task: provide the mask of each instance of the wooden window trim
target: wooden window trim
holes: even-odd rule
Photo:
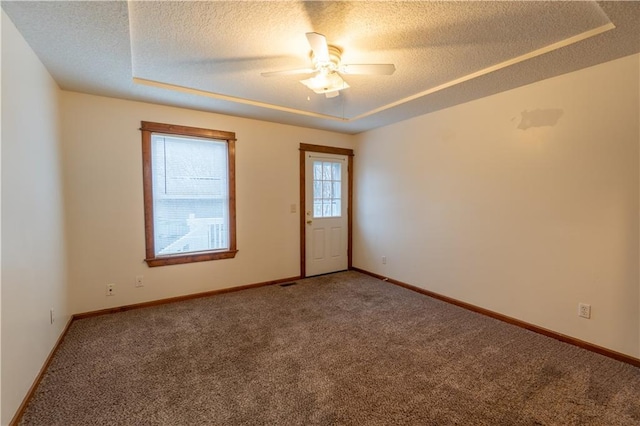
[[[140,130],[142,134],[143,183],[145,220],[146,264],[151,267],[215,260],[234,258],[237,252],[236,237],[236,209],[235,178],[235,133],[223,131],[142,121]],[[228,157],[229,233],[229,248],[224,250],[216,250],[161,256],[155,256],[153,213],[153,200],[151,150],[151,137],[153,133],[171,134],[203,138],[221,141],[226,141]]]

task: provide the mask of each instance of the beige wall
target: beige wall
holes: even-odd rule
[[[305,143],[351,147],[352,136],[252,120],[142,103],[67,92],[62,93],[66,204],[70,263],[69,267],[72,308],[75,313],[290,277],[299,276],[299,214],[290,212],[290,204],[299,205],[299,143]],[[150,268],[142,261],[145,255],[144,236],[140,120],[209,128],[235,132],[238,140],[236,144],[237,237],[239,253],[235,259]],[[115,296],[105,297],[106,283],[116,283]],[[135,275],[144,275],[145,286],[139,289],[134,286]]]
[[[356,142],[354,266],[380,274],[634,356],[640,356],[639,331],[639,160],[639,67],[638,54],[361,134]],[[561,112],[556,125],[519,129],[523,112],[538,111],[539,125]],[[592,304],[592,319],[586,320],[576,316],[579,301]],[[381,264],[381,256],[387,256],[387,265]]]
[[[6,425],[12,418],[70,316],[67,304],[67,293],[63,196],[59,150],[58,104],[59,88],[6,15],[2,12],[2,223],[2,264],[1,325],[2,357],[1,374],[2,402],[1,424]],[[50,325],[49,309],[54,308],[57,320]]]

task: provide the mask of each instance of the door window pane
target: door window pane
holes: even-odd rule
[[[341,215],[341,201],[339,200],[333,200],[332,207],[332,215],[338,217]]]
[[[341,179],[341,164],[339,163],[333,163],[332,172],[332,179],[335,181],[340,181]]]
[[[332,176],[332,172],[331,163],[327,162],[323,162],[323,180],[331,180]]]
[[[341,197],[341,182],[333,182],[333,198],[340,199]]]
[[[324,161],[313,161],[314,177],[313,188],[314,210],[313,208],[314,218],[331,217],[341,217],[341,188],[342,166],[342,162]]]

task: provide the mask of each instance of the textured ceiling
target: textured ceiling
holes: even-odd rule
[[[352,133],[363,131],[640,51],[640,2],[198,2],[56,2],[2,2],[3,8],[63,89],[165,104]],[[343,49],[343,63],[394,63],[397,71],[392,76],[343,76],[351,87],[334,99],[315,94],[298,82],[303,76],[261,77],[261,72],[310,67],[309,47],[304,33],[314,31],[326,35],[329,42]]]

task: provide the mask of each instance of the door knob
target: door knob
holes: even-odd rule
[[[311,223],[312,225],[312,220],[307,220],[307,222],[306,223],[310,225]]]

